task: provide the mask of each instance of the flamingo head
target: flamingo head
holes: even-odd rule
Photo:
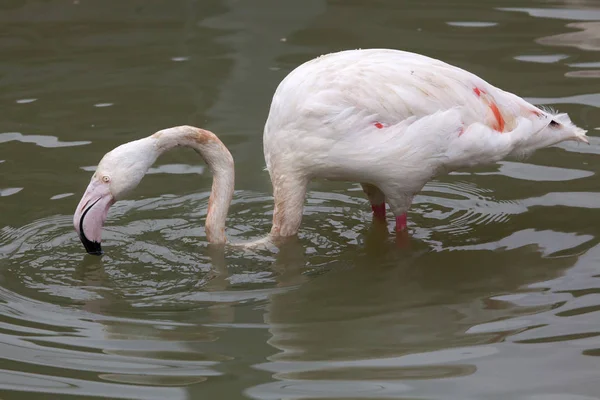
[[[558,141],[570,140],[589,144],[588,138],[585,136],[587,131],[578,127],[574,124],[566,113],[550,113],[551,120],[543,130],[541,133],[548,134],[548,137],[553,137],[559,139]]]
[[[75,211],[73,221],[75,229],[88,254],[102,255],[101,240],[102,229],[110,207],[118,200],[122,199],[137,186],[157,157],[157,147],[147,138],[124,144],[107,153],[100,162],[92,178]]]

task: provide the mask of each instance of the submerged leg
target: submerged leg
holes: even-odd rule
[[[413,195],[409,194],[395,194],[393,195],[388,195],[388,201],[393,212],[396,217],[396,241],[399,247],[405,248],[409,246],[410,242],[410,239],[407,228],[407,212],[412,203]]]
[[[273,181],[274,203],[275,203],[273,218],[273,224],[271,230],[271,236],[276,237],[286,237],[296,235],[299,229],[302,218],[305,198],[308,181],[305,177],[291,176],[288,175],[283,178],[274,178]]]
[[[371,184],[365,183],[361,183],[362,188],[365,193],[370,201],[374,219],[382,221],[386,221],[386,216],[385,195],[378,187]]]
[[[407,231],[407,212],[411,205],[412,204],[413,196],[412,194],[404,193],[397,194],[396,192],[392,194],[388,194],[387,197],[390,207],[396,218],[396,232]]]
[[[406,212],[398,216],[396,216],[396,229],[395,227],[396,232],[406,231],[407,229],[407,214]]]

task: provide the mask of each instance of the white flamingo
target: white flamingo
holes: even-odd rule
[[[307,185],[312,178],[360,182],[370,201],[375,217],[385,219],[386,201],[396,218],[396,231],[406,230],[406,214],[416,193],[436,175],[460,168],[495,162],[509,155],[525,155],[537,149],[568,140],[587,142],[585,131],[575,126],[566,114],[554,115],[492,85],[465,70],[425,56],[402,51],[383,49],[367,49],[346,51],[325,55],[307,62],[292,71],[279,85],[274,95],[264,130],[264,153],[274,192],[274,213],[270,238],[283,238],[297,234],[301,222]],[[193,147],[207,163],[214,176],[205,225],[207,240],[215,244],[226,243],[225,223],[234,188],[234,164],[231,154],[219,139],[209,131],[189,126],[179,126],[160,131],[148,137],[118,146],[103,157],[74,214],[74,226],[88,253],[101,254],[101,230],[110,206],[136,187],[148,169],[161,154],[177,146]]]

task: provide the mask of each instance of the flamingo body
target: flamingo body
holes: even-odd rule
[[[497,88],[471,73],[438,60],[408,52],[384,49],[369,49],[338,52],[316,58],[297,67],[279,85],[273,97],[263,136],[265,161],[273,184],[275,207],[270,237],[285,237],[297,234],[301,222],[307,184],[314,178],[359,182],[370,200],[375,218],[385,219],[385,202],[396,216],[398,230],[406,229],[406,213],[415,194],[436,175],[460,168],[495,162],[509,155],[522,155],[565,140],[587,142],[585,131],[575,126],[566,114],[553,115],[510,93]],[[178,145],[192,146],[206,161],[215,175],[206,223],[208,240],[214,243],[223,243],[225,219],[233,191],[233,162],[227,149],[213,133],[196,128],[184,126],[163,130],[149,137],[123,145],[108,153],[101,162],[75,213],[74,222],[84,244],[97,242],[99,249],[98,221],[102,224],[106,215],[102,214],[120,195],[118,187],[132,188],[161,153]],[[104,196],[108,189],[113,201],[101,201],[95,213],[94,192]],[[82,220],[87,212],[91,212],[89,228]],[[98,181],[109,175],[107,189]],[[85,235],[94,232],[92,240]]]
[[[303,201],[305,182],[315,177],[360,182],[371,201],[375,216],[381,218],[383,200],[387,200],[398,221],[405,221],[405,214],[415,194],[437,174],[464,167],[494,162],[511,154],[520,155],[569,139],[587,142],[585,132],[572,124],[566,114],[551,115],[511,93],[498,89],[475,75],[452,65],[421,55],[402,51],[382,49],[344,51],[322,56],[299,66],[284,79],[276,90],[264,131],[264,150],[267,166],[274,186],[276,209],[272,233],[285,236],[296,232],[300,221],[284,209],[279,211],[276,199],[282,199],[297,209]]]

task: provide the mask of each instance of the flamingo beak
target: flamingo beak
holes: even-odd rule
[[[589,145],[589,141],[587,136],[585,135],[587,131],[582,130],[582,133],[575,136],[574,140],[578,142],[584,143]]]
[[[101,242],[101,238],[102,228],[107,216],[110,206],[114,204],[115,200],[110,191],[108,184],[94,179],[88,186],[75,211],[73,221],[75,229],[88,254],[96,255],[102,255]]]

